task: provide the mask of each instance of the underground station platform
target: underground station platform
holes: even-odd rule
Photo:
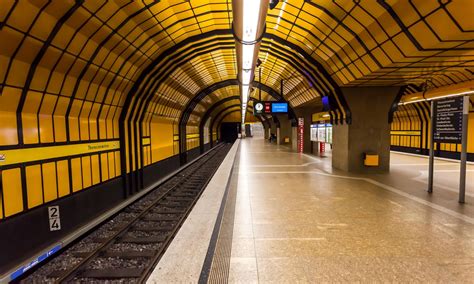
[[[420,1],[213,0],[117,1],[95,0],[5,0],[0,2],[0,283],[474,283],[474,18],[474,0]]]

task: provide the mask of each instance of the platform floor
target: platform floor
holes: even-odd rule
[[[384,282],[388,281],[405,282],[461,282],[472,283],[474,276],[474,227],[472,215],[462,214],[462,207],[456,204],[455,208],[443,207],[429,200],[434,198],[425,192],[424,183],[401,176],[418,176],[414,169],[424,162],[423,158],[394,155],[394,169],[390,175],[378,175],[371,180],[352,175],[350,179],[329,167],[327,160],[289,152],[286,147],[269,144],[260,139],[244,139],[241,143],[234,177],[235,205],[231,252],[228,279],[230,283],[283,282]],[[433,196],[440,195],[447,196],[454,192],[437,190]],[[451,170],[455,165],[439,162],[439,167],[447,167]],[[398,188],[397,185],[410,185],[412,188]],[[437,176],[452,186],[447,180]],[[463,206],[470,208],[472,203]],[[442,204],[441,197],[436,200]]]
[[[189,245],[183,245],[182,239],[170,246],[172,253],[167,252],[150,279],[149,283],[203,283],[240,283],[397,282],[423,282],[474,283],[474,254],[473,165],[469,167],[467,204],[457,204],[457,178],[454,171],[459,168],[459,163],[436,161],[436,186],[433,194],[426,193],[425,172],[427,159],[393,153],[391,173],[370,176],[349,174],[332,169],[330,159],[291,152],[288,147],[275,145],[258,138],[240,140],[227,190],[223,187],[226,177],[217,177],[211,194],[204,195],[200,201],[205,208],[217,208],[215,195],[221,196],[224,205],[214,217],[207,215],[207,221],[191,222],[202,217],[201,210],[193,211],[182,229]],[[207,247],[207,257],[204,250],[196,247]]]

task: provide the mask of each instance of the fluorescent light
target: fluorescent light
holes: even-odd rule
[[[260,11],[261,1],[259,0],[243,0],[243,36],[242,40],[247,42],[256,40],[258,24],[259,22]]]
[[[247,70],[251,70],[253,66],[252,66],[254,55],[255,45],[244,45],[246,44],[242,45],[242,69]]]
[[[242,107],[242,123],[245,123],[246,110],[249,97],[249,93],[250,85],[252,80],[251,76],[254,69],[253,65],[256,45],[255,42],[257,39],[257,30],[259,26],[260,18],[260,9],[262,5],[261,0],[240,0],[242,4],[242,36],[241,40],[243,41],[242,46],[241,70],[239,70],[241,75]]]
[[[249,85],[251,82],[251,72],[248,70],[243,70],[242,73],[242,82],[240,82],[244,85]]]
[[[435,100],[440,99],[459,96],[465,95],[474,94],[474,91],[467,91],[463,92],[457,93],[445,95],[430,98],[422,99],[418,99],[410,101],[404,102],[399,103],[399,105],[404,105],[418,102]]]
[[[249,85],[242,85],[241,90],[242,88],[242,104],[245,104],[246,105],[248,101],[249,93]]]

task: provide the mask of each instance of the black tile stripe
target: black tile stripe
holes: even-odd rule
[[[60,196],[59,187],[59,183],[58,166],[58,162],[56,162],[58,161],[54,162],[54,167],[56,175],[55,178],[56,186],[56,190],[57,198],[61,197]]]
[[[5,204],[3,190],[3,182],[2,175],[2,171],[0,168],[0,198],[1,202],[0,204],[2,212],[1,216],[0,214],[0,219],[3,219],[6,214],[5,213]]]
[[[56,36],[63,25],[83,3],[83,1],[78,0],[57,22],[46,40],[43,44],[40,50],[34,59],[30,66],[26,80],[22,90],[21,98],[20,99],[17,110],[17,119],[18,137],[18,141],[20,145],[24,144],[24,140],[22,130],[22,120],[21,115],[31,83],[36,72],[38,65],[46,52],[48,47]],[[40,12],[36,16],[35,20],[30,28],[35,25],[36,21],[46,8],[49,5],[49,1],[48,4],[42,7]],[[28,30],[28,35],[30,32]]]

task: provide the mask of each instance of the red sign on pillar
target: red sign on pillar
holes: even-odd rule
[[[304,135],[304,118],[298,118],[298,131],[297,135],[298,139],[298,153],[303,153],[303,149],[304,143],[303,145]]]

